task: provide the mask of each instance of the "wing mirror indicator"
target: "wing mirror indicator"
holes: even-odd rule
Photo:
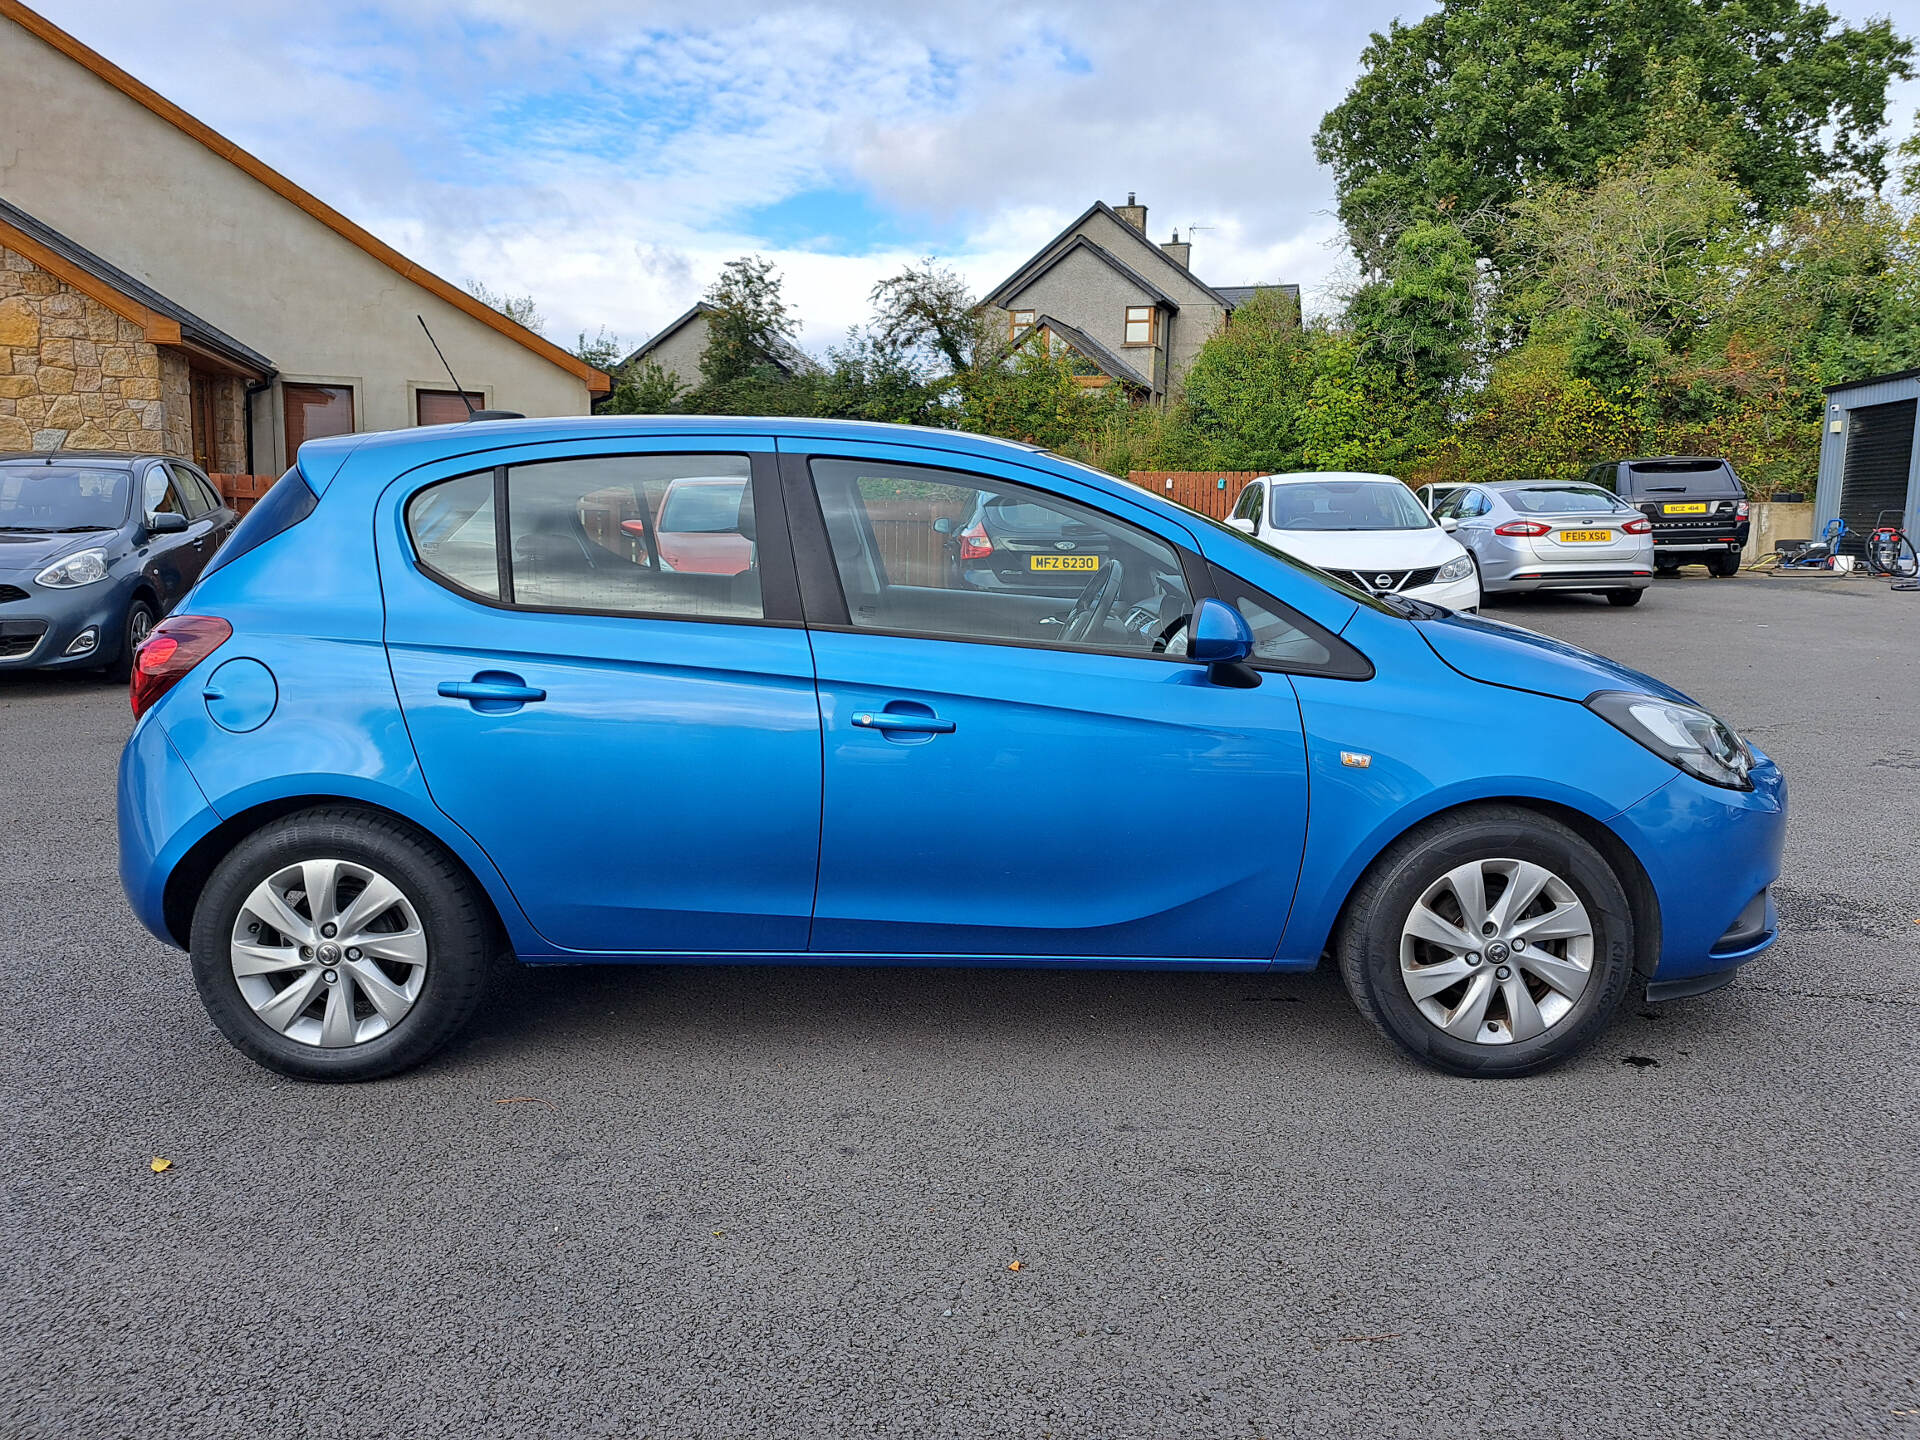
[[[1254,637],[1246,620],[1237,608],[1219,599],[1210,597],[1200,601],[1191,622],[1188,658],[1194,662],[1208,665],[1210,682],[1232,688],[1255,688],[1260,683],[1259,675],[1245,663],[1253,653]]]

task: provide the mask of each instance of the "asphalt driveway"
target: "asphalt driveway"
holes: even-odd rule
[[[1730,991],[1624,1017],[1597,1050],[1566,1071],[1513,1083],[1443,1078],[1396,1059],[1349,1009],[1334,977],[770,969],[552,970],[512,976],[468,1041],[425,1070],[373,1086],[328,1089],[280,1080],[230,1051],[201,1013],[183,962],[131,921],[114,878],[112,769],[130,720],[121,690],[76,678],[0,678],[0,1132],[6,1176],[0,1436],[951,1436],[956,1437],[1920,1435],[1920,599],[1869,582],[1663,580],[1635,610],[1552,596],[1495,612],[1649,669],[1722,711],[1787,768],[1796,807],[1781,898],[1788,935]]]

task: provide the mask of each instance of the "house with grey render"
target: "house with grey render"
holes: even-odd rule
[[[702,300],[680,315],[612,367],[612,375],[616,385],[634,377],[650,361],[686,386],[697,385],[701,379],[701,363],[709,338],[707,318],[715,308]],[[776,353],[770,357],[773,366],[789,376],[820,371],[820,365],[793,343],[781,340],[775,348]]]
[[[1130,192],[1122,207],[1095,202],[981,302],[1005,328],[1009,344],[1018,344],[1037,331],[1075,355],[1085,385],[1121,384],[1141,398],[1160,401],[1175,393],[1201,345],[1260,289],[1279,289],[1298,314],[1299,288],[1294,284],[1211,286],[1192,273],[1191,244],[1174,231],[1169,240],[1157,244],[1147,237],[1147,210]]]

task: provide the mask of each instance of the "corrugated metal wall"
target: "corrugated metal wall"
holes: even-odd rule
[[[1815,515],[1815,534],[1840,512],[1848,443],[1856,428],[1851,421],[1851,412],[1920,398],[1920,375],[1870,382],[1828,394],[1818,474]],[[1920,444],[1909,454],[1904,527],[1910,534],[1920,533]]]

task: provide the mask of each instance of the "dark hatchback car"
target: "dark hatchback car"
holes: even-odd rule
[[[239,518],[200,469],[176,458],[124,453],[59,451],[28,454],[0,452],[0,669],[105,667],[124,677],[135,647],[196,581]]]
[[[1747,495],[1731,464],[1723,458],[1682,456],[1632,459],[1593,465],[1581,477],[1581,481],[1610,490],[1640,510],[1652,524],[1656,572],[1670,575],[1687,563],[1703,563],[1716,578],[1737,574],[1750,527]]]
[[[1076,523],[1059,513],[1007,495],[984,494],[963,525],[936,522],[947,536],[946,545],[951,581],[957,587],[988,591],[1008,591],[1053,596],[1078,594],[1103,567],[1108,549],[1106,538],[1094,527]]]

